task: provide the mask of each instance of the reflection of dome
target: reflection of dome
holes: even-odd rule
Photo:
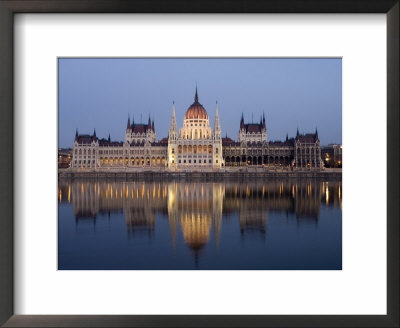
[[[186,243],[190,248],[194,250],[198,250],[202,248],[208,241],[210,232],[211,224],[211,219],[208,215],[204,215],[196,216],[192,213],[187,214],[183,214],[180,221],[184,239]]]
[[[198,98],[197,89],[196,87],[195,101],[187,110],[185,115],[185,119],[208,119],[208,116],[206,111],[204,107],[199,103]]]

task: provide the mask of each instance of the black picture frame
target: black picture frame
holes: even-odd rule
[[[0,147],[1,151],[0,164],[0,324],[9,327],[156,327],[160,326],[193,327],[205,326],[210,327],[375,327],[399,327],[399,170],[399,152],[400,148],[399,117],[399,13],[400,9],[399,0],[218,0],[189,1],[185,0],[46,0],[0,0]],[[13,280],[13,209],[14,205],[13,170],[14,139],[13,90],[13,22],[15,13],[385,13],[387,17],[387,315],[265,315],[234,316],[214,315],[210,316],[164,315],[160,316],[126,315],[121,316],[57,315],[14,315]]]

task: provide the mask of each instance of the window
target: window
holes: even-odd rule
[[[181,163],[181,160],[179,160],[179,163]]]
[[[194,160],[194,163],[196,163],[196,160]]]
[[[186,160],[184,160],[184,163],[186,163]]]
[[[216,153],[218,153],[218,148],[216,148]]]
[[[191,160],[189,160],[189,163],[191,163]]]
[[[212,162],[210,159],[209,161],[210,165]]]
[[[172,160],[172,163],[174,163],[174,160]]]

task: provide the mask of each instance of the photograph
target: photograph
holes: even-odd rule
[[[58,96],[58,195],[57,256],[58,270],[342,270],[342,58],[228,58],[134,58],[58,57]]]

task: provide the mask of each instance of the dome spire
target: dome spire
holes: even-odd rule
[[[197,104],[198,101],[198,95],[197,86],[197,82],[196,85],[195,98],[194,99]]]

